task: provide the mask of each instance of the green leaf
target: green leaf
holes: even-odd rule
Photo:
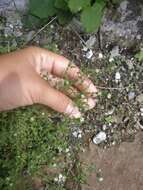
[[[52,16],[56,13],[56,9],[54,5],[55,5],[55,0],[45,0],[41,1],[37,0],[30,0],[29,2],[29,6],[30,12],[31,14],[38,17],[42,19],[45,18],[49,18],[47,17]]]
[[[59,11],[57,14],[59,23],[62,25],[66,24],[70,22],[72,20],[73,16],[69,11]]]
[[[69,10],[67,2],[64,0],[56,0],[55,3],[55,7],[59,9],[66,10],[66,11]]]
[[[90,1],[92,0],[69,0],[69,3],[68,3],[70,10],[74,13],[75,13],[82,10],[83,9],[88,6],[90,6]]]
[[[104,11],[105,5],[105,1],[101,0],[97,0],[99,1],[96,1],[92,7],[89,7],[85,8],[81,14],[81,21],[87,32],[97,32],[100,26],[102,19]]]
[[[143,61],[143,50],[140,51],[140,52],[135,55],[135,56],[139,61]]]
[[[23,23],[25,27],[32,29],[36,27],[39,27],[43,22],[44,21],[39,18],[35,16],[27,14],[27,15],[23,17]]]

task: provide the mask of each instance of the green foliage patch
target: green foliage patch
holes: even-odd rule
[[[40,19],[47,19],[52,16],[57,15],[58,19],[61,24],[64,24],[68,22],[74,16],[79,15],[81,21],[83,25],[83,26],[87,32],[97,32],[99,27],[101,23],[103,14],[106,7],[106,4],[110,1],[108,0],[44,0],[41,2],[38,0],[30,0],[29,5],[29,11],[31,15],[36,17]]]
[[[62,150],[64,156],[64,152],[68,146],[68,138],[69,130],[68,126],[69,122],[65,118],[61,118],[57,115],[53,120],[47,112],[48,111],[42,111],[43,109],[35,106],[33,107],[25,108],[10,112],[6,112],[0,113],[0,189],[5,190],[16,190],[17,182],[20,180],[21,176],[32,176],[39,172],[40,168],[44,165],[50,167],[54,164],[58,162],[59,157],[59,153],[58,149]],[[27,187],[26,190],[30,190]],[[48,184],[48,179],[46,183]],[[49,183],[51,183],[50,179]],[[23,188],[20,189],[23,190]]]

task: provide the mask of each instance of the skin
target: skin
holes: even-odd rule
[[[41,48],[35,47],[29,47],[24,49],[13,52],[8,54],[4,54],[0,56],[0,111],[9,110],[23,106],[31,105],[36,104],[43,104],[59,112],[64,113],[72,117],[79,118],[81,114],[78,109],[70,98],[63,93],[55,89],[51,83],[51,82],[46,81],[40,76],[46,74],[53,75],[59,78],[62,78],[66,70],[68,79],[73,81],[77,81],[74,86],[75,91],[83,91],[86,96],[86,101],[89,106],[89,109],[94,107],[96,102],[91,96],[97,92],[96,88],[92,82],[81,73],[79,68],[72,64],[72,67],[69,67],[70,61],[64,57],[53,53],[47,50]],[[82,78],[82,82],[79,83],[79,78]]]

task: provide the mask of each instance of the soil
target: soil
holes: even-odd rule
[[[93,165],[97,166],[95,171],[88,171],[87,184],[82,185],[82,190],[142,190],[143,188],[143,137],[143,133],[139,133],[136,137],[134,142],[132,143],[123,143],[119,146],[116,146],[109,149],[102,149],[91,143],[86,151],[80,155],[80,158],[84,169],[87,166]],[[99,175],[102,176],[103,180],[104,181],[100,181],[101,177],[99,179]]]

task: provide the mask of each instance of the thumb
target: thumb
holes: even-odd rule
[[[73,118],[78,118],[82,115],[81,114],[79,110],[78,107],[76,107],[71,99],[64,94],[57,90],[51,87],[45,80],[41,79],[40,82],[40,90],[38,96],[38,103],[43,104],[48,106],[56,111],[63,113],[66,113],[64,114],[68,115]]]

